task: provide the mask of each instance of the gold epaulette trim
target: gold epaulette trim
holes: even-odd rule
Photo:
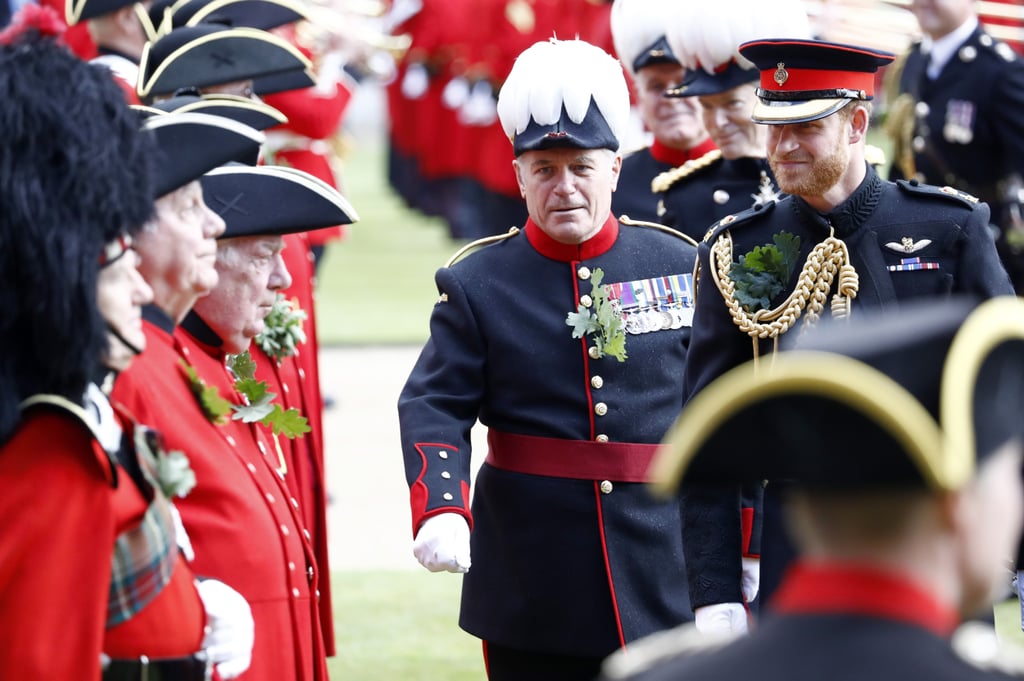
[[[465,245],[449,258],[443,267],[449,268],[469,252],[483,246],[504,240],[516,235],[521,231],[519,227],[511,227],[509,231],[503,234],[486,237],[473,241]]]
[[[881,167],[885,165],[887,161],[885,152],[881,147],[869,144],[865,146],[865,160],[871,165],[876,167]]]
[[[711,633],[698,631],[693,623],[688,623],[672,629],[661,631],[627,644],[626,648],[618,650],[606,659],[602,666],[603,678],[612,679],[624,679],[651,669],[658,664],[679,657],[691,657],[697,654],[715,651],[739,637],[737,633]]]
[[[673,184],[695,172],[706,167],[719,160],[722,156],[722,151],[715,149],[698,158],[692,159],[673,169],[661,173],[652,180],[651,187],[653,193],[661,193],[670,188]]]
[[[686,234],[665,225],[658,223],[631,219],[626,215],[622,215],[619,219],[619,223],[630,226],[640,226],[652,228],[682,239],[696,248],[698,244],[693,238]]]

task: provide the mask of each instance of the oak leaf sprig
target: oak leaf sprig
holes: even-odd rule
[[[266,383],[255,378],[256,364],[247,350],[237,355],[228,356],[228,366],[236,379],[234,388],[246,399],[246,404],[230,406],[236,412],[231,418],[247,423],[258,422],[271,428],[275,435],[282,434],[291,439],[303,435],[311,430],[305,417],[295,408],[283,409],[280,404],[273,402],[277,393],[270,392]]]
[[[800,237],[787,232],[779,232],[773,236],[773,243],[754,248],[731,265],[729,276],[735,285],[734,296],[737,302],[749,313],[770,308],[772,300],[782,292],[788,284],[798,260],[800,249]]]
[[[627,360],[626,340],[621,313],[617,310],[608,296],[605,287],[601,285],[604,275],[602,268],[595,268],[591,275],[592,290],[590,296],[592,300],[592,310],[580,303],[576,312],[569,312],[564,323],[573,328],[572,337],[578,339],[588,335],[592,335],[600,357],[607,355],[615,358],[620,362]]]
[[[304,328],[304,323],[307,318],[307,313],[300,307],[297,298],[289,299],[279,292],[270,312],[264,320],[264,330],[255,337],[255,341],[268,356],[278,361],[293,355],[299,345],[306,343],[307,337]]]
[[[180,363],[184,370],[189,381],[191,391],[196,398],[204,414],[208,420],[215,424],[222,424],[226,422],[232,406],[230,402],[221,396],[216,386],[207,385],[199,376],[195,369],[182,358]]]

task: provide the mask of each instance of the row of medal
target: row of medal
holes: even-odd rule
[[[647,279],[607,284],[604,287],[615,312],[621,316],[626,333],[634,335],[691,326],[694,308],[694,299],[691,274],[676,274]]]

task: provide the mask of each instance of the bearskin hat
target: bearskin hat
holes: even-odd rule
[[[38,27],[29,26],[19,33],[6,35],[0,47],[0,128],[6,138],[0,148],[0,291],[7,305],[0,319],[0,336],[6,345],[0,356],[0,442],[6,441],[18,423],[18,403],[32,394],[51,392],[80,404],[87,383],[96,376],[107,341],[107,328],[96,303],[98,265],[105,243],[138,229],[152,216],[152,141],[140,133],[141,115],[129,108],[108,70],[80,61],[52,35]]]

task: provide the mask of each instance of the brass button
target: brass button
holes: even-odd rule
[[[912,144],[911,144],[913,151],[920,153],[924,151],[926,144],[924,138],[920,136],[913,137]]]
[[[609,437],[605,434],[598,434],[595,439],[596,441],[601,443],[605,443],[609,441]]]
[[[595,403],[594,410],[597,416],[603,416],[607,413],[608,409],[607,405],[602,402]]]
[[[607,480],[604,480],[600,482],[599,488],[602,494],[610,494],[613,490],[613,483]]]
[[[446,459],[448,458],[448,454],[446,450],[441,450],[438,452],[438,456],[442,459]]]
[[[449,479],[451,478],[451,474],[447,471],[442,471],[440,475],[444,479]]]
[[[588,350],[589,356],[593,359],[600,359],[601,354],[599,348],[596,346],[591,346]]]
[[[594,389],[598,389],[602,388],[604,384],[603,379],[601,376],[596,375],[591,378],[591,384]]]
[[[582,266],[578,268],[577,273],[578,277],[582,280],[588,280],[591,275],[591,270],[586,266]]]
[[[593,305],[592,297],[586,294],[580,297],[580,302],[584,307],[589,308]]]
[[[446,492],[442,496],[444,500],[448,501],[452,501],[454,496],[450,493]]]

